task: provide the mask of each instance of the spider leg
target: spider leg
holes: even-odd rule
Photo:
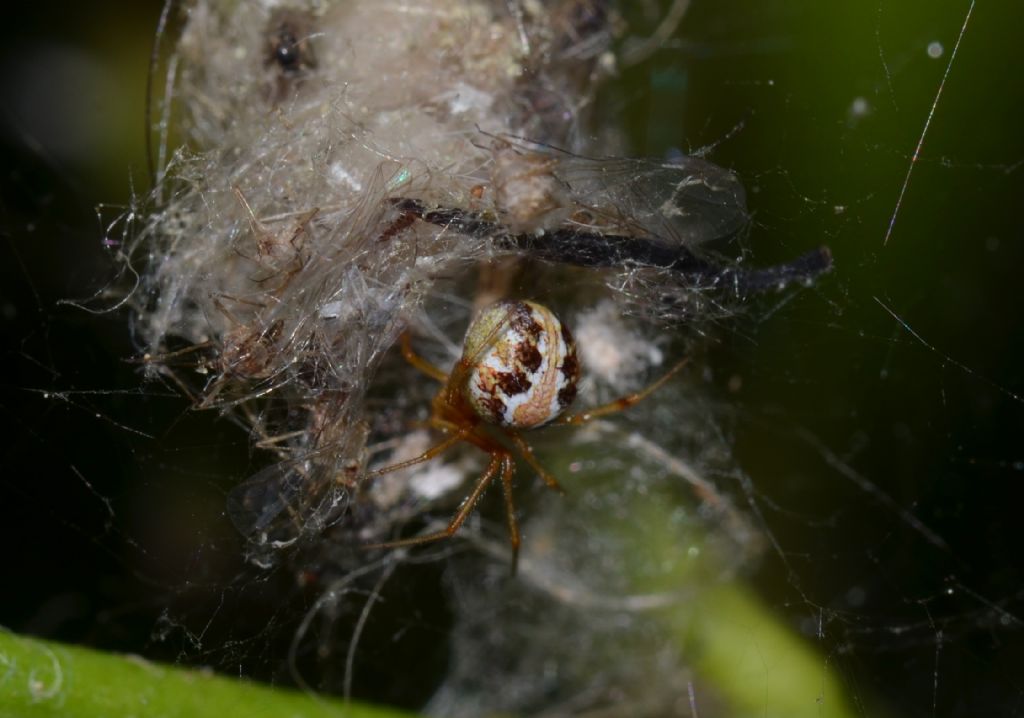
[[[205,393],[197,405],[199,409],[208,409],[214,406],[214,401],[221,392],[227,383],[228,379],[225,375],[221,375],[210,385],[208,389],[204,389]]]
[[[490,482],[501,468],[503,472],[502,480],[504,485],[505,479],[504,475],[506,463],[511,464],[508,454],[503,452],[494,452],[491,456],[491,460],[486,470],[477,481],[473,488],[445,529],[428,534],[387,542],[366,545],[366,548],[391,548],[423,544],[451,537],[458,531],[475,507]],[[516,535],[518,539],[518,528],[516,528]]]
[[[518,555],[521,541],[512,490],[512,483],[514,475],[515,464],[510,455],[505,455],[502,461],[501,479],[506,513],[506,517],[512,551],[511,572],[512,576],[516,573],[518,561]]]
[[[519,433],[512,430],[506,430],[507,435],[510,437],[523,458],[534,470],[542,479],[548,487],[562,494],[566,493],[565,489],[559,483],[540,463],[537,459],[528,443],[523,439]]]
[[[441,454],[455,444],[465,439],[474,430],[474,426],[467,426],[453,433],[439,443],[414,458],[365,473],[367,478],[379,476],[423,463]]]
[[[447,374],[416,353],[411,344],[410,332],[406,331],[401,334],[401,349],[403,357],[408,363],[423,373],[440,382],[445,383],[447,379]]]
[[[564,424],[581,425],[599,417],[625,410],[638,403],[665,384],[670,379],[687,365],[689,357],[678,363],[657,380],[638,392],[619,398],[609,403],[588,409],[580,413],[563,416],[556,420],[553,424],[566,425]]]
[[[131,364],[165,364],[166,360],[193,353],[213,346],[213,341],[207,340],[181,349],[165,353],[155,354],[144,353],[141,357],[125,359],[125,362]]]

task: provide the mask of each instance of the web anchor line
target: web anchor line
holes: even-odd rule
[[[832,255],[827,246],[821,246],[788,262],[764,268],[741,268],[719,264],[699,256],[682,245],[670,246],[653,236],[632,236],[608,234],[564,227],[539,233],[515,233],[505,226],[486,217],[482,213],[452,208],[429,209],[418,199],[396,198],[391,200],[397,210],[407,217],[411,216],[458,233],[481,239],[489,238],[504,248],[523,251],[538,259],[584,267],[618,267],[632,265],[672,270],[684,276],[701,287],[731,290],[740,295],[762,293],[779,290],[794,282],[809,283],[832,268]]]
[[[907,190],[914,169],[920,157],[923,146],[952,67],[975,6],[976,0],[971,0],[955,43],[928,113],[920,136],[914,150],[900,189],[894,209],[889,221],[883,241],[883,246],[887,245],[891,236]]]

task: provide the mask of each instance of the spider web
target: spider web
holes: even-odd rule
[[[712,147],[709,159],[741,177],[754,221],[741,261],[768,266],[823,243],[835,254],[836,270],[810,288],[763,298],[704,328],[696,385],[595,430],[625,435],[645,474],[619,453],[592,453],[595,440],[565,438],[572,457],[538,438],[538,453],[559,476],[576,477],[565,499],[533,492],[521,476],[526,542],[558,536],[552,567],[509,582],[502,561],[500,514],[485,510],[475,542],[437,545],[398,561],[358,560],[342,548],[311,549],[302,562],[265,570],[244,561],[246,545],[225,514],[228,492],[266,466],[243,427],[212,412],[193,412],[175,387],[140,379],[123,315],[91,316],[55,301],[90,293],[110,269],[96,238],[125,208],[91,209],[117,193],[91,181],[100,165],[128,165],[121,157],[89,161],[66,153],[31,115],[23,80],[35,71],[67,77],[49,47],[80,47],[108,70],[113,57],[65,27],[40,24],[54,40],[24,42],[0,61],[6,104],[2,213],[5,437],[3,500],[13,596],[4,601],[0,624],[24,632],[386,702],[471,715],[494,709],[488,682],[466,667],[497,645],[518,661],[493,677],[523,712],[570,715],[610,703],[594,683],[562,696],[556,682],[528,685],[545,656],[558,671],[631,680],[679,715],[730,715],[715,678],[695,667],[664,686],[644,683],[647,657],[611,670],[610,644],[631,661],[659,638],[646,618],[596,628],[592,616],[647,615],[660,598],[622,584],[610,541],[587,528],[611,516],[624,525],[645,511],[645,491],[699,517],[702,551],[729,555],[707,581],[752,588],[762,611],[804,641],[823,678],[839,682],[855,715],[1019,715],[1024,599],[1016,527],[1022,417],[1018,214],[1024,146],[1019,134],[1024,104],[1012,72],[1012,43],[1024,17],[1012,2],[791,3],[747,0],[728,6],[693,1],[679,31],[645,62],[626,70],[599,98],[603,126],[623,130],[632,156],[665,157]],[[385,365],[370,401],[382,424],[401,426],[430,400],[429,385],[396,397],[385,386],[402,372],[399,361]],[[457,341],[468,311],[465,296],[441,299],[434,353]],[[116,38],[148,33],[153,21],[120,10]],[[812,687],[800,686],[816,716],[839,710]],[[570,598],[548,603],[523,586],[543,586]],[[638,533],[628,555],[642,556],[652,535]],[[740,648],[753,657],[763,649],[753,634]],[[765,696],[778,675],[761,666]]]

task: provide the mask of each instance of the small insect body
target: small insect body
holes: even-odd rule
[[[563,225],[607,234],[655,238],[667,248],[689,246],[732,238],[749,224],[744,187],[735,173],[697,157],[683,156],[667,161],[610,157],[588,157],[519,139],[515,141],[500,139],[492,147],[492,177],[498,214],[513,233],[535,232],[549,233]]]
[[[567,219],[572,212],[573,204],[568,192],[568,188],[556,174],[559,159],[552,154],[533,151],[525,151],[505,141],[497,141],[492,151],[491,183],[494,189],[496,207],[505,224],[514,232],[539,232],[555,228]]]
[[[271,14],[265,33],[264,61],[268,77],[268,98],[272,104],[277,105],[294,93],[318,65],[312,43],[317,18],[311,13],[291,8],[280,8]]]

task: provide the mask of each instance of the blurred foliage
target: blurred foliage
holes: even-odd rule
[[[189,671],[161,666],[133,656],[119,656],[14,636],[0,628],[0,665],[3,669],[0,679],[0,716],[16,716],[20,718],[113,718],[135,716],[151,718],[218,718],[237,715],[253,718],[340,718],[399,718],[408,714],[351,703],[336,702],[320,697],[216,676],[209,672]]]

